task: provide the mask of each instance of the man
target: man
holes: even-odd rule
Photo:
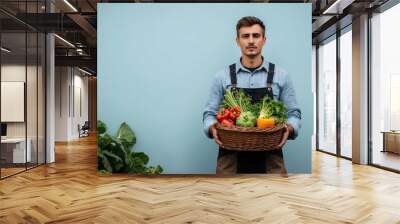
[[[217,73],[212,85],[210,96],[203,114],[203,120],[204,130],[207,136],[215,139],[215,142],[220,146],[219,151],[216,170],[217,174],[254,173],[286,173],[283,157],[282,148],[288,139],[295,139],[301,126],[301,112],[297,104],[294,88],[290,78],[285,71],[266,61],[261,54],[264,45],[266,41],[265,31],[265,27],[262,21],[255,17],[250,16],[241,18],[238,22],[236,28],[237,34],[236,41],[241,51],[241,57],[239,61],[225,69]],[[259,102],[266,94],[274,99],[282,101],[288,109],[287,114],[288,115],[287,126],[284,136],[277,149],[265,152],[239,152],[225,149],[218,137],[216,126],[216,115],[223,100],[225,90],[230,88],[241,89],[251,96],[253,102]]]

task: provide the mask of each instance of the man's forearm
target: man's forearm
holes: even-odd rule
[[[212,126],[212,125],[216,123],[216,119],[215,116],[209,115],[205,115],[203,122],[203,126],[204,132],[205,133],[207,137],[212,138],[212,135],[210,135],[210,129]]]
[[[289,136],[289,139],[295,139],[298,135],[298,131],[301,126],[301,119],[295,116],[290,116],[287,121],[287,125],[291,127],[291,132]]]
[[[221,80],[216,77],[213,82],[210,93],[205,109],[203,113],[203,130],[207,137],[212,138],[209,133],[209,129],[215,122],[216,124],[216,115],[219,109],[220,104],[223,99],[223,89]]]

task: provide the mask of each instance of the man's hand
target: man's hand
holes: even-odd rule
[[[282,149],[282,148],[285,144],[286,143],[288,138],[290,134],[294,132],[294,131],[293,127],[289,124],[286,124],[286,128],[281,141],[277,147],[278,149]]]
[[[209,131],[210,135],[214,138],[215,142],[221,147],[223,147],[222,144],[222,143],[219,138],[218,135],[216,127],[216,123],[214,124],[211,126],[210,125]]]

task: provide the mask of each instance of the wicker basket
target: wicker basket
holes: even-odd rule
[[[220,141],[221,141],[224,149],[239,151],[267,151],[276,149],[279,144],[286,129],[286,125],[282,124],[279,124],[272,128],[243,127],[233,126],[224,126],[217,123],[216,127]]]

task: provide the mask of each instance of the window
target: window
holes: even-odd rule
[[[1,100],[0,109],[2,116],[1,120],[2,132],[2,138],[0,146],[0,178],[4,178],[11,175],[18,173],[45,163],[45,60],[46,56],[45,47],[46,42],[45,38],[45,34],[0,11],[0,39],[1,53],[0,62]],[[44,11],[40,6],[45,4],[44,0],[43,1],[19,2],[14,2],[10,1],[6,2],[1,1],[0,6],[19,6],[14,8],[20,16],[26,13],[43,13]]]
[[[352,158],[352,38],[351,25],[347,29],[343,30],[340,39],[340,123],[340,154],[345,157]]]
[[[381,13],[373,15],[371,22],[371,38],[372,42],[371,57],[372,62],[371,81],[371,116],[371,130],[372,149],[371,160],[372,164],[396,170],[400,170],[400,102],[399,98],[400,94],[400,65],[399,61],[400,43],[400,34],[398,31],[398,21],[400,21],[400,4],[399,4]]]
[[[336,36],[333,36],[324,43],[319,45],[318,52],[318,122],[318,145],[318,149],[332,153],[336,153],[336,40]]]

